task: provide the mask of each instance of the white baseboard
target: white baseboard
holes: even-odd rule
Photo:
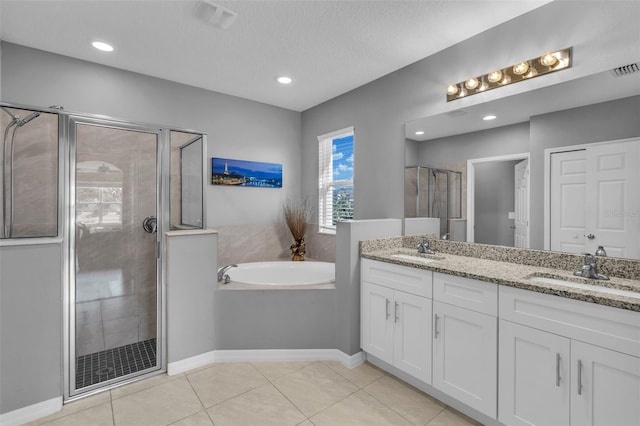
[[[363,351],[353,355],[349,355],[337,349],[291,349],[289,350],[217,350],[168,364],[167,369],[167,374],[172,375],[177,374],[215,362],[252,362],[275,361],[338,361],[348,368],[353,368],[363,363],[365,359]]]
[[[15,426],[24,424],[52,414],[61,410],[63,405],[63,400],[62,395],[58,397],[54,398],[12,411],[6,413],[0,414],[0,425],[5,426]]]
[[[215,362],[215,355],[216,351],[212,351],[184,359],[176,362],[168,363],[167,368],[167,374],[171,376],[177,374]]]

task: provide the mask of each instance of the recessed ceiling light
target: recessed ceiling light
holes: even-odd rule
[[[93,43],[92,41],[92,46],[97,49],[106,52],[110,52],[114,50],[113,46],[107,43],[99,41],[94,41]]]
[[[418,135],[424,135],[425,132],[423,131],[416,131],[415,134]]]
[[[495,115],[487,115],[483,117],[483,120],[488,121],[496,119],[498,117]]]
[[[276,81],[281,84],[286,85],[290,84],[294,81],[293,80],[291,77],[285,76],[280,76],[276,78]]]

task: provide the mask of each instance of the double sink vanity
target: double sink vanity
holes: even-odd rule
[[[418,253],[416,248],[422,237],[397,237],[361,242],[361,345],[370,362],[404,379],[485,424],[524,425],[640,425],[640,261],[597,257],[599,271],[609,276],[609,280],[587,279],[573,275],[583,265],[583,256],[563,253],[434,240],[431,254]]]

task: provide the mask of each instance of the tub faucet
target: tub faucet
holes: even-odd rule
[[[224,284],[226,284],[230,282],[230,278],[228,274],[225,273],[231,268],[239,266],[236,264],[230,264],[220,268],[219,269],[217,273],[217,281],[220,282],[224,282]]]
[[[430,248],[429,241],[425,238],[423,238],[422,242],[417,245],[418,254],[419,253],[430,254],[434,254],[434,251]]]
[[[584,278],[588,278],[602,280],[609,280],[608,276],[598,273],[597,265],[595,257],[589,253],[585,253],[585,256],[583,260],[583,263],[580,269],[574,273],[575,276],[579,276]]]

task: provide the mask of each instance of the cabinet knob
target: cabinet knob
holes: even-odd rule
[[[586,236],[589,240],[593,240],[595,237],[595,235],[593,234],[589,234]]]

